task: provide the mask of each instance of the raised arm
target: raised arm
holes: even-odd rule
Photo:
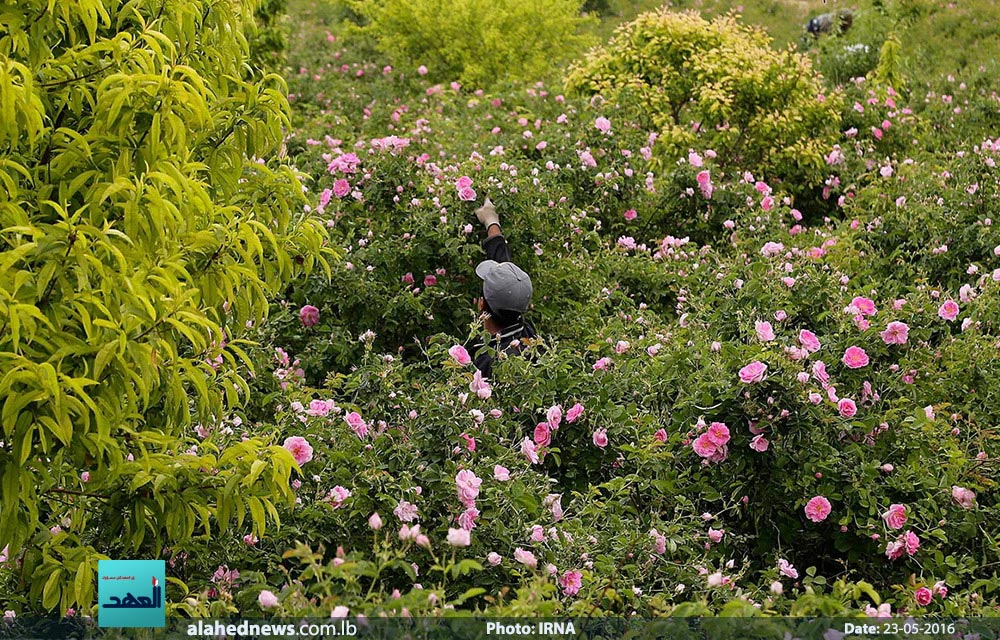
[[[510,251],[506,240],[503,236],[499,221],[499,217],[492,202],[487,198],[483,206],[476,210],[476,215],[487,231],[487,237],[482,243],[488,259],[498,262],[511,262]]]

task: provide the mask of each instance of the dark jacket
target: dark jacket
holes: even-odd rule
[[[490,348],[487,348],[484,342],[481,338],[471,342],[467,347],[475,365],[485,378],[490,378],[492,374],[493,358],[491,354],[491,349],[511,355],[519,355],[525,348],[524,343],[511,344],[525,338],[533,338],[538,337],[534,328],[522,315],[521,322],[504,328],[499,335],[490,341]],[[487,259],[502,263],[511,261],[509,246],[504,236],[501,234],[490,237],[483,241],[483,246]]]

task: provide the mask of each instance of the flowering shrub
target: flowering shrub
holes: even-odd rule
[[[231,515],[229,530],[163,543],[171,581],[171,612],[189,615],[447,615],[452,609],[504,615],[972,615],[996,612],[999,556],[990,527],[1000,516],[996,494],[1000,380],[1000,237],[993,222],[995,134],[962,114],[995,111],[997,98],[985,87],[938,86],[912,98],[861,80],[842,87],[841,130],[821,144],[820,186],[814,192],[746,165],[739,153],[697,140],[667,163],[654,155],[659,129],[626,105],[565,95],[555,84],[515,85],[494,93],[470,92],[366,59],[319,25],[300,34],[302,66],[288,75],[296,127],[284,140],[288,155],[306,179],[304,218],[324,226],[326,244],[345,255],[331,277],[301,276],[274,296],[268,321],[255,325],[243,398],[181,433],[182,481],[208,480],[217,458],[241,460],[286,492],[285,503],[248,503],[249,519]],[[521,357],[497,357],[492,378],[482,378],[464,344],[483,331],[472,301],[482,290],[472,269],[483,256],[474,209],[488,195],[495,203],[515,259],[532,277],[535,295],[527,316],[540,331]],[[263,471],[255,454],[258,441],[287,463],[287,478]],[[19,561],[0,554],[0,588],[17,584]],[[64,512],[54,508],[39,518],[60,536]],[[42,609],[36,596],[18,596],[18,610]],[[955,94],[965,112],[942,100]],[[254,526],[268,516],[282,527]]]
[[[641,123],[654,126],[658,134],[657,145],[664,164],[671,164],[691,148],[716,150],[722,166],[766,173],[769,177],[794,183],[819,183],[822,173],[822,157],[836,133],[838,122],[838,97],[824,88],[806,56],[789,51],[774,51],[764,31],[738,23],[732,16],[720,16],[709,22],[695,12],[675,13],[664,7],[620,27],[606,47],[594,50],[567,75],[567,89],[632,106]]]

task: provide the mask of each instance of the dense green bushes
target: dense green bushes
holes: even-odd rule
[[[665,9],[645,14],[619,29],[606,47],[594,51],[572,69],[567,78],[567,89],[588,95],[596,94],[613,102],[621,100],[634,107],[635,116],[643,125],[655,127],[659,134],[656,143],[665,166],[670,166],[692,148],[711,149],[718,153],[721,166],[731,169],[737,167],[793,183],[818,184],[822,175],[822,156],[838,130],[838,96],[823,87],[806,56],[789,51],[774,51],[765,32],[738,23],[730,15],[708,22],[694,12],[676,14]]]
[[[419,66],[430,80],[437,82],[457,81],[472,88],[490,87],[506,80],[529,80],[550,74],[554,66],[571,59],[592,41],[580,30],[593,20],[580,15],[581,0],[543,0],[527,3],[510,0],[463,0],[450,3],[445,11],[440,3],[432,0],[347,0],[346,4],[364,19],[363,32],[377,41],[379,49],[397,68],[413,74]]]

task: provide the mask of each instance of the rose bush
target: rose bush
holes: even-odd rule
[[[999,556],[990,526],[1000,515],[996,497],[1000,375],[1000,236],[995,225],[995,133],[941,105],[942,86],[909,97],[859,81],[840,88],[839,130],[821,150],[822,179],[815,188],[783,183],[700,141],[655,162],[653,129],[624,106],[568,96],[556,86],[532,84],[495,92],[425,82],[419,73],[364,60],[315,20],[298,38],[302,63],[288,78],[296,125],[285,140],[287,153],[308,181],[306,216],[325,225],[328,245],[344,253],[332,278],[300,277],[275,297],[268,321],[258,326],[247,403],[187,433],[186,447],[229,452],[250,436],[284,447],[299,465],[289,483],[295,506],[274,506],[281,527],[173,543],[164,550],[171,574],[191,588],[172,610],[193,615],[437,615],[455,609],[501,615],[623,614],[978,615],[996,611]],[[472,268],[483,257],[474,208],[486,195],[495,202],[517,263],[531,274],[536,292],[528,314],[541,336],[524,357],[498,358],[491,380],[478,376],[463,345],[483,331],[471,301],[482,292]],[[996,110],[996,96],[979,85],[960,94],[973,114]]]

